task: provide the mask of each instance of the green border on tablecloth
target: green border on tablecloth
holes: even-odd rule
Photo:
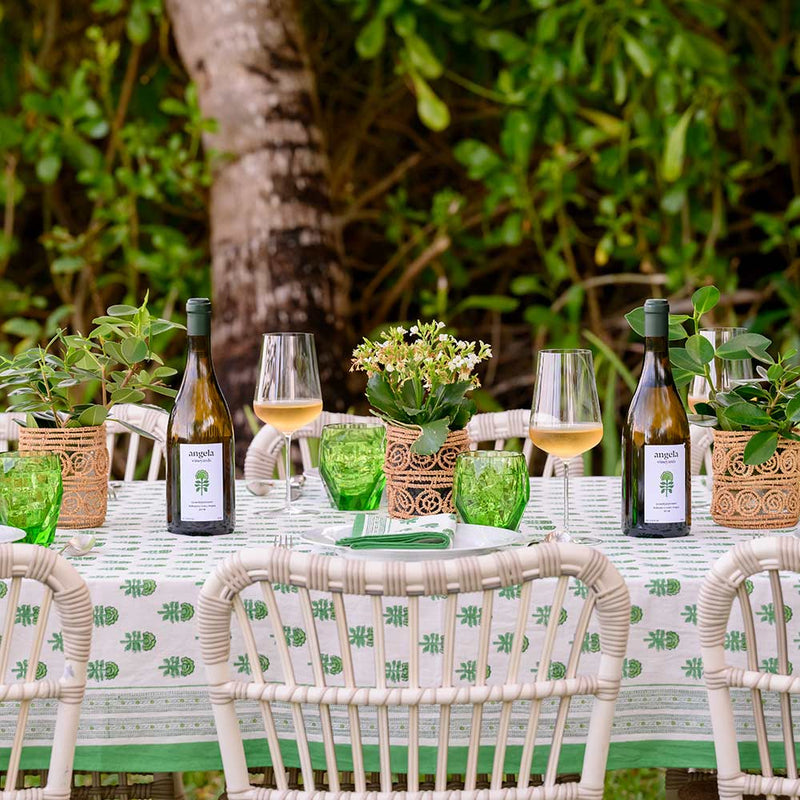
[[[216,742],[173,744],[88,746],[77,746],[75,757],[75,769],[108,772],[208,771],[222,769],[220,753]],[[715,768],[713,743],[705,741],[648,740],[639,742],[619,742],[611,744],[607,766],[608,770],[654,767]],[[558,772],[578,772],[581,768],[584,745],[566,744],[562,749]],[[23,753],[21,765],[23,769],[42,769],[48,767],[50,747],[28,747]],[[245,747],[248,763],[254,766],[269,765],[268,749],[265,740],[246,740]],[[463,773],[466,762],[467,747],[450,747],[448,769],[452,773]],[[759,765],[756,743],[739,744],[742,764],[745,769],[757,769]],[[420,769],[423,774],[434,774],[437,748],[423,746],[420,750]],[[406,747],[391,747],[392,771],[405,773],[407,762]],[[281,741],[281,748],[286,766],[300,767],[295,742]],[[549,748],[543,745],[535,750],[533,773],[544,773]],[[513,774],[518,766],[521,748],[517,746],[507,748],[506,771]],[[352,770],[350,747],[336,746],[340,770]],[[367,769],[377,771],[378,746],[372,745],[363,747]],[[493,751],[488,746],[481,749],[478,772],[491,772]],[[314,767],[324,769],[324,752],[322,743],[309,743]],[[780,769],[784,764],[782,743],[772,743],[771,748],[774,767]],[[8,764],[9,748],[0,748],[0,771]]]

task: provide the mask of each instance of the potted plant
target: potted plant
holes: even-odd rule
[[[413,324],[408,332],[400,326],[390,328],[376,341],[366,340],[354,350],[351,370],[363,370],[368,376],[366,395],[374,413],[387,423],[387,442],[385,467],[389,515],[402,518],[453,511],[452,498],[453,472],[457,455],[468,448],[467,424],[476,411],[475,402],[466,394],[480,385],[474,369],[482,361],[491,357],[491,348],[486,344],[461,341],[444,331],[444,322],[434,322]]]
[[[713,476],[711,515],[717,523],[731,527],[748,528],[781,528],[795,526],[800,518],[800,409],[800,365],[794,350],[773,358],[769,351],[772,343],[767,337],[751,332],[739,334],[715,349],[711,342],[700,334],[701,318],[718,304],[720,293],[715,286],[706,286],[696,291],[692,298],[693,314],[670,316],[670,340],[685,340],[683,346],[669,349],[676,382],[685,384],[695,376],[704,378],[708,387],[708,400],[695,405],[696,414],[689,416],[690,423],[714,427]],[[722,372],[711,368],[715,360],[732,361],[753,358],[757,363],[757,379],[738,383],[723,391],[715,382],[715,375]],[[633,329],[643,335],[643,311],[638,308],[626,316]],[[694,331],[688,336],[684,326],[688,321]]]
[[[117,404],[143,402],[148,391],[172,397],[176,393],[162,381],[176,373],[151,348],[152,336],[183,326],[150,316],[146,298],[141,306],[115,305],[108,308],[107,315],[93,319],[94,329],[86,336],[59,330],[46,346],[23,351],[10,358],[0,357],[0,388],[8,393],[8,411],[27,413],[20,429],[19,444],[21,450],[57,452],[61,459],[64,491],[59,526],[67,528],[93,527],[103,523],[106,512],[109,470],[105,422]],[[147,433],[119,420],[123,424],[142,435]]]

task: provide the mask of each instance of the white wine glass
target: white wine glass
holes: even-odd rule
[[[322,411],[322,399],[314,336],[307,333],[268,333],[263,336],[261,358],[254,400],[254,412],[259,419],[277,429],[285,438],[285,460],[286,502],[284,510],[288,513],[298,513],[291,501],[291,441],[293,433],[316,419]]]
[[[532,442],[547,453],[563,460],[564,492],[563,529],[544,536],[545,541],[572,541],[585,544],[595,544],[600,541],[593,537],[572,538],[570,534],[569,507],[569,477],[568,460],[591,449],[602,440],[603,428],[597,392],[591,351],[583,349],[549,349],[538,352],[535,384],[529,431]]]
[[[754,380],[753,363],[751,358],[733,360],[719,358],[715,358],[709,366],[713,383],[718,391],[727,392],[738,384]],[[718,327],[699,330],[700,334],[712,344],[715,350],[735,337],[748,332],[748,329],[741,327]],[[705,378],[700,376],[695,376],[692,381],[688,393],[687,402],[690,413],[696,413],[695,408],[698,403],[707,402],[709,398],[710,388]]]

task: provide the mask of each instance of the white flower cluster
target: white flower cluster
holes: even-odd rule
[[[417,379],[428,392],[438,385],[468,380],[473,388],[479,386],[478,377],[472,373],[480,362],[492,356],[491,348],[483,342],[476,343],[459,340],[442,330],[446,326],[440,320],[427,323],[418,322],[407,331],[403,326],[393,326],[382,334],[382,339],[376,342],[365,339],[354,351],[351,369],[364,371],[370,376],[383,373],[389,377],[392,384],[398,386],[412,379]],[[405,339],[407,332],[412,336],[410,340]]]

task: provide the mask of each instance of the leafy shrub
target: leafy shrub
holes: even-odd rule
[[[800,326],[800,163],[795,95],[800,77],[800,5],[788,3],[731,4],[700,0],[605,0],[497,0],[476,4],[452,0],[307,0],[302,4],[330,155],[334,207],[352,285],[354,339],[394,322],[434,317],[491,343],[495,354],[474,396],[481,409],[527,405],[530,399],[531,347],[590,345],[594,350],[606,432],[600,469],[611,473],[619,460],[614,427],[635,383],[630,371],[641,355],[623,317],[647,295],[669,294],[677,314],[689,311],[692,290],[711,281],[723,291],[714,321],[734,323],[734,311],[753,331],[769,335],[781,349],[797,346]],[[209,156],[201,154],[200,136],[206,125],[169,42],[169,27],[159,0],[94,0],[90,8],[72,7],[53,21],[42,6],[4,4],[0,30],[0,352],[47,340],[61,324],[80,330],[109,303],[134,302],[149,284],[155,313],[168,318],[176,300],[208,292],[206,196]]]
[[[201,134],[213,124],[200,115],[196,92],[168,50],[168,29],[159,0],[95,0],[90,9],[77,6],[59,13],[57,4],[40,19],[32,6],[5,4],[0,20],[0,166],[5,167],[0,182],[0,352],[20,351],[51,338],[60,325],[86,334],[91,318],[102,315],[107,304],[135,302],[150,287],[153,310],[168,317],[178,298],[208,292],[205,193],[210,182],[209,161],[200,148]]]
[[[352,255],[366,241],[373,259],[378,235],[389,241],[380,269],[368,270],[362,324],[369,329],[390,320],[434,315],[455,327],[467,327],[490,340],[498,357],[489,368],[498,381],[483,380],[503,406],[526,405],[530,396],[530,347],[591,345],[595,356],[607,430],[603,468],[612,472],[618,459],[614,425],[634,383],[628,368],[641,358],[622,316],[648,295],[671,295],[675,311],[690,311],[690,295],[697,286],[713,281],[723,291],[715,322],[731,324],[734,306],[754,330],[771,333],[780,345],[792,346],[800,317],[797,246],[800,230],[800,167],[794,94],[800,74],[800,6],[762,2],[753,7],[696,0],[596,3],[589,0],[503,0],[487,3],[338,0],[355,22],[354,49],[369,68],[360,84],[340,44],[341,28],[321,14],[309,15],[309,28],[322,30],[317,58],[323,99],[329,91],[343,111],[333,122],[342,148],[334,146],[334,175],[338,160],[354,165],[341,181],[357,204],[382,174],[391,178],[379,219],[353,217],[345,240]],[[361,150],[346,135],[349,118],[368,130]],[[364,89],[357,100],[334,88],[332,81]],[[398,178],[409,151],[419,156]],[[375,148],[388,151],[385,165]]]

